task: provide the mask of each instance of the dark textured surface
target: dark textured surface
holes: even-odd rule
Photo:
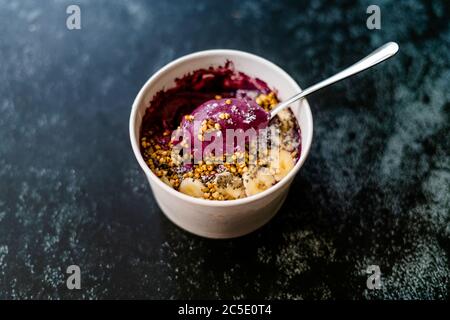
[[[0,298],[258,298],[449,299],[450,197],[450,37],[448,1],[341,1],[339,6],[320,1],[305,2],[249,1],[75,1],[82,9],[82,30],[70,31],[65,28],[66,10],[71,1],[50,1],[0,0]],[[257,53],[284,67],[303,87],[331,74],[389,40],[398,41],[402,50],[395,58],[370,71],[322,91],[310,98],[316,128],[310,156],[296,179],[282,211],[266,226],[249,236],[229,241],[202,240],[177,228],[163,216],[132,153],[128,136],[128,120],[131,104],[139,88],[154,71],[175,58],[194,51],[211,48],[235,48]],[[82,290],[70,292],[65,285],[65,268],[72,263],[82,267]],[[370,31],[365,27],[367,5],[379,4],[382,12],[382,30]],[[366,290],[366,266],[377,263],[382,270],[382,290]]]

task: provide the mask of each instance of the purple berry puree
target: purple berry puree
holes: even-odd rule
[[[192,137],[191,143],[194,153],[199,152],[206,149],[208,145],[219,139],[222,141],[222,149],[223,153],[228,150],[232,152],[245,150],[239,150],[240,146],[234,142],[234,135],[229,140],[226,133],[233,132],[240,130],[245,133],[253,132],[256,134],[259,130],[267,128],[270,118],[269,113],[267,112],[252,99],[246,97],[244,98],[238,98],[210,100],[202,104],[193,111],[188,119],[184,117],[181,124],[182,132]],[[202,126],[208,122],[214,124],[213,130],[206,135],[201,132]],[[201,150],[197,150],[194,146],[201,146]],[[249,130],[254,128],[254,131]]]

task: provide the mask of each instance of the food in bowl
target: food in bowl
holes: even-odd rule
[[[269,122],[268,113],[279,101],[276,90],[271,88],[262,80],[253,78],[241,72],[236,71],[231,61],[222,66],[196,70],[176,80],[175,87],[158,92],[152,99],[144,115],[140,133],[140,147],[143,158],[153,173],[169,186],[190,196],[212,200],[233,200],[253,195],[266,190],[286,176],[298,160],[301,152],[301,132],[295,117],[289,109],[285,109]]]

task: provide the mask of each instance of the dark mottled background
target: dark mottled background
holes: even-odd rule
[[[432,299],[449,299],[450,209],[450,25],[448,1],[341,1],[337,4],[320,1],[70,1],[0,0],[0,298],[151,298]],[[168,62],[186,53],[209,48],[235,48],[259,54],[279,64],[304,86],[328,76],[390,40],[400,43],[399,55],[376,68],[324,90],[310,98],[316,126],[311,154],[295,181],[282,211],[266,226],[249,236],[227,241],[206,240],[181,231],[163,216],[131,151],[128,134],[128,119],[133,98],[150,75]],[[82,290],[69,292],[65,284],[65,268],[72,263],[82,267]],[[372,3],[381,6],[382,30],[369,31],[366,27],[366,7]],[[376,291],[367,290],[365,268],[373,263],[381,266],[382,288]],[[82,31],[66,30],[67,5],[81,5]]]

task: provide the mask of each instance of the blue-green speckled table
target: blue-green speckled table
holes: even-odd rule
[[[0,0],[0,299],[13,298],[177,298],[408,299],[449,299],[450,209],[450,10],[448,1],[342,1],[338,4],[321,0],[302,3],[298,1],[62,1]],[[398,56],[376,68],[324,90],[309,98],[316,126],[311,154],[295,181],[282,211],[268,225],[246,237],[224,241],[204,240],[180,230],[163,216],[131,151],[128,135],[128,119],[133,98],[149,76],[163,65],[184,54],[211,48],[234,48],[256,53],[280,65],[304,86],[330,75],[391,39],[401,44]],[[66,6],[77,3],[81,8],[82,30],[69,31],[66,27]],[[81,266],[82,289],[71,291],[66,288],[66,267],[72,264]],[[365,269],[372,264],[381,266],[381,290],[367,290]],[[381,7],[381,30],[366,29],[366,8],[373,3]]]

